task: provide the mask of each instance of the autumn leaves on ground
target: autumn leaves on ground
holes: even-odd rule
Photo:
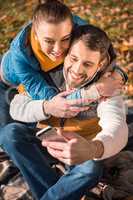
[[[126,94],[128,98],[133,98],[133,0],[65,0],[66,4],[69,5],[73,12],[79,15],[84,18],[89,22],[102,28],[107,32],[111,39],[118,55],[117,62],[124,70],[128,73],[129,79],[128,83],[126,87]],[[29,21],[31,19],[33,10],[39,1],[37,0],[19,0],[21,1],[15,0],[0,0],[0,54],[4,53],[8,48],[10,43],[15,36],[17,32],[21,29],[22,25]]]

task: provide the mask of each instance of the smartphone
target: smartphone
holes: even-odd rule
[[[53,136],[53,135],[57,134],[56,128],[49,126],[46,127],[40,130],[36,133],[36,137],[42,141],[44,139],[46,139]]]

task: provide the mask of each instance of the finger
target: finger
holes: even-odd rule
[[[70,140],[74,139],[79,139],[77,138],[82,137],[80,135],[74,132],[67,132],[65,131],[61,134],[69,140],[68,144],[70,141]],[[74,140],[71,142],[76,141]]]
[[[79,112],[73,111],[68,111],[70,112],[66,112],[63,117],[66,118],[71,118],[76,116],[80,113]]]
[[[58,96],[63,97],[65,97],[69,95],[70,94],[76,90],[74,89],[66,91],[65,91],[58,94]]]
[[[55,153],[55,152],[50,149],[52,148],[47,148],[47,150],[49,154],[57,159],[58,159],[58,158]]]
[[[80,98],[81,99],[77,99],[67,100],[67,105],[71,106],[69,105],[74,106],[78,105],[76,106],[81,105],[82,105],[90,103],[96,100],[94,99]]]
[[[53,134],[49,133],[51,134],[46,134],[43,138],[43,140],[48,141],[62,141],[62,139],[61,135],[59,135],[56,133]]]
[[[75,116],[80,113],[80,112],[89,110],[90,108],[88,105],[87,107],[83,107],[79,108],[80,107],[73,108],[72,107],[70,112],[69,110],[64,113],[63,117],[66,118],[70,118]]]
[[[48,146],[48,142],[65,142],[66,140],[61,136],[57,137],[56,137],[44,139],[42,141],[42,146],[43,146],[47,147]]]
[[[66,142],[69,140],[65,137],[64,138],[63,132],[63,128],[61,127],[59,128],[57,128],[57,134],[58,134],[62,137],[63,137]]]
[[[57,158],[63,158],[63,152],[58,150],[54,149],[48,147],[47,149],[49,153],[53,156]]]
[[[58,160],[65,164],[69,165],[70,166],[73,164],[71,160],[71,159],[58,158]]]
[[[54,157],[57,157],[58,159],[61,158],[61,159],[74,159],[74,158],[72,158],[72,156],[70,156],[70,153],[66,151],[60,151],[60,150],[56,150],[56,149],[49,148],[49,147],[47,148],[48,151],[51,155],[54,155]],[[71,157],[71,158],[70,158]]]
[[[62,136],[63,128],[62,127],[58,127],[57,130],[57,135]]]
[[[80,112],[86,111],[90,109],[90,107],[86,107],[88,108],[81,108],[76,110],[68,111],[62,116],[65,118],[69,118],[77,116]]]
[[[112,96],[114,96],[120,94],[122,90],[120,89],[116,89],[113,94]]]
[[[72,106],[74,107],[70,107],[70,110],[73,112],[77,112],[78,113],[84,111],[86,111],[91,107],[87,106],[80,107],[76,107]]]
[[[52,141],[43,141],[43,143],[45,146],[59,150],[64,150],[66,147],[67,142],[66,144],[66,142],[62,142],[54,141],[56,142]]]
[[[73,117],[77,116],[79,112],[71,112],[64,114],[64,116],[63,117],[68,119]]]
[[[117,88],[118,89],[120,90],[123,89],[123,86],[122,85]]]

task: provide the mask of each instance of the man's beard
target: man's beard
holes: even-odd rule
[[[70,89],[79,88],[87,81],[87,76],[83,76],[85,77],[78,83],[75,81],[71,79],[71,75],[70,74],[69,69],[67,69],[67,73],[64,69],[63,72],[63,73],[66,85],[66,89]],[[70,79],[69,77],[70,75]]]

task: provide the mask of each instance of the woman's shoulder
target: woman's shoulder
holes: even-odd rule
[[[16,36],[11,43],[11,48],[18,48],[23,49],[24,46],[25,48],[28,44],[28,40],[32,24],[30,21],[28,24],[24,25],[20,31]]]
[[[89,23],[84,19],[77,15],[74,15],[73,13],[72,18],[73,16],[73,21],[75,25],[79,25],[80,26],[81,25],[85,25]]]

